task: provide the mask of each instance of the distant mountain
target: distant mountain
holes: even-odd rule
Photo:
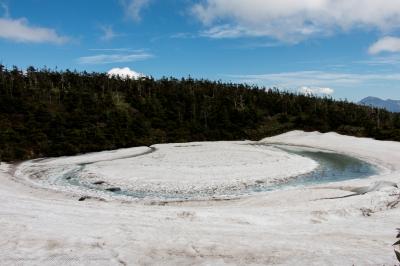
[[[368,97],[363,99],[359,102],[359,103],[363,105],[371,106],[385,109],[392,112],[400,112],[400,100],[393,100],[389,99],[385,100],[375,97]]]

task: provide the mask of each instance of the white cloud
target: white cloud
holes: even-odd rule
[[[275,87],[284,90],[291,90],[304,87],[314,89],[321,89],[320,92],[326,93],[330,92],[329,88],[334,88],[336,92],[339,89],[354,89],[356,90],[366,88],[380,88],[383,86],[393,86],[397,87],[398,82],[400,82],[400,74],[392,72],[388,73],[370,74],[372,73],[351,73],[335,72],[313,71],[299,71],[295,72],[291,72],[273,73],[253,75],[226,75],[224,76],[231,79],[235,82],[260,85],[258,86]]]
[[[67,37],[61,36],[53,29],[33,26],[29,25],[27,20],[23,18],[19,19],[4,18],[0,18],[0,38],[18,42],[44,43],[50,43],[63,44],[69,40]]]
[[[89,56],[86,56],[78,58],[78,62],[81,64],[101,64],[122,63],[140,61],[152,58],[153,56],[154,55],[144,52],[139,51],[135,53],[123,54],[101,54]]]
[[[400,52],[400,38],[387,36],[379,40],[369,47],[369,53],[372,54],[378,54],[384,52]]]
[[[382,56],[377,56],[364,60],[354,61],[353,63],[366,65],[373,66],[400,66],[400,54],[392,54],[388,55]]]
[[[170,38],[175,39],[192,39],[200,37],[197,35],[199,34],[195,34],[188,32],[177,32],[179,33],[175,33],[170,36]]]
[[[101,26],[100,28],[103,34],[101,37],[101,40],[105,41],[109,41],[120,35],[115,33],[112,27],[113,26]]]
[[[307,84],[307,86],[324,87],[330,87],[332,83],[335,84],[345,85],[358,84],[365,81],[380,80],[384,81],[385,80],[400,81],[400,74],[396,73],[376,74],[369,74],[347,73],[335,72],[313,71],[297,71],[295,72],[289,72],[275,73],[252,75],[226,75],[229,77],[249,82],[263,81],[272,84],[276,84],[280,87],[297,87],[302,84]]]
[[[151,1],[152,0],[121,0],[122,5],[125,10],[125,15],[135,21],[140,21],[141,19],[141,11],[148,6]]]
[[[305,86],[303,86],[298,89],[298,91],[299,93],[307,95],[332,95],[334,92],[334,90],[330,88],[323,88],[315,87],[313,88]]]
[[[89,51],[95,51],[112,52],[142,52],[145,50],[135,50],[128,48],[91,48],[93,49],[89,49]]]
[[[288,42],[295,42],[313,36],[330,35],[337,31],[348,31],[355,28],[375,29],[386,32],[400,28],[400,0],[386,0],[382,1],[372,0],[259,0],[203,0],[192,6],[192,13],[207,27],[203,34],[210,37],[217,38],[248,36],[265,36]]]
[[[139,73],[127,67],[123,68],[114,68],[108,71],[108,75],[111,76],[118,76],[122,78],[138,79],[142,77],[145,77],[145,75],[141,73]]]

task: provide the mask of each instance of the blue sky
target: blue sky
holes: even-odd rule
[[[223,0],[107,0],[97,1],[71,0],[67,1],[41,0],[0,0],[0,62],[8,67],[16,66],[24,68],[28,66],[107,72],[111,69],[127,67],[134,71],[158,78],[164,76],[204,78],[261,85],[306,93],[328,94],[335,98],[357,101],[366,96],[377,96],[383,98],[400,99],[400,1],[396,0]]]

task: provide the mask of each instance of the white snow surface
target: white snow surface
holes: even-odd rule
[[[142,147],[82,155],[77,156],[28,161],[20,165],[15,175],[35,185],[76,194],[86,193],[91,196],[108,196],[100,191],[91,191],[84,188],[67,185],[61,177],[70,171],[79,169],[77,175],[81,181],[89,185],[100,181],[105,183],[97,187],[102,188],[118,187],[126,190],[154,195],[152,199],[157,198],[158,191],[164,195],[188,194],[195,195],[190,198],[204,198],[204,196],[197,195],[209,191],[213,194],[223,194],[226,189],[237,191],[246,186],[253,185],[258,182],[265,184],[272,184],[281,183],[296,176],[313,171],[319,164],[308,158],[293,154],[265,145],[256,145],[252,142],[203,142],[201,143],[177,144],[167,144],[155,145],[150,148]],[[80,169],[81,164],[86,164],[84,168]],[[119,196],[124,198],[128,201],[129,197]]]
[[[314,161],[310,159],[278,150],[271,147],[250,145],[250,143],[222,142],[205,142],[201,143],[154,145],[155,151],[144,156],[123,159],[115,161],[104,161],[86,166],[81,177],[100,177],[113,185],[133,190],[156,191],[161,189],[165,191],[201,191],[207,189],[220,189],[226,187],[238,187],[259,182],[267,183],[276,182],[314,170],[319,165]]]
[[[326,133],[294,131],[280,136],[265,139],[260,142],[300,145],[329,150],[361,158],[379,166],[380,174],[368,178],[267,192],[230,200],[209,200],[176,202],[157,202],[156,206],[141,202],[125,201],[96,197],[78,201],[80,191],[67,192],[57,190],[57,185],[43,186],[43,176],[50,177],[84,162],[94,175],[99,174],[117,183],[126,178],[131,179],[126,185],[138,182],[160,182],[160,177],[148,171],[153,168],[165,177],[169,186],[173,186],[175,178],[168,167],[176,166],[181,179],[177,180],[184,186],[190,183],[190,178],[201,176],[194,186],[202,186],[210,182],[229,183],[241,179],[258,179],[257,173],[272,168],[276,178],[281,178],[285,174],[295,174],[306,166],[315,167],[314,162],[278,151],[243,145],[250,142],[172,144],[154,146],[157,150],[153,152],[145,147],[71,157],[31,161],[16,165],[0,164],[0,227],[2,231],[0,239],[0,265],[395,265],[396,261],[392,246],[395,241],[396,227],[400,227],[400,190],[393,187],[388,187],[362,195],[347,197],[349,191],[340,188],[368,186],[377,181],[400,182],[400,143],[344,136],[333,133]],[[216,164],[209,168],[206,158]],[[215,169],[214,173],[201,167]],[[274,164],[274,160],[278,160],[280,167]],[[141,178],[138,172],[148,175]],[[114,171],[122,175],[113,176]],[[283,172],[277,168],[287,168]],[[247,173],[242,167],[252,172]],[[134,155],[139,157],[125,158]]]

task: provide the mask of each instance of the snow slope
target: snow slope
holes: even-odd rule
[[[95,265],[327,265],[394,265],[396,262],[391,244],[395,241],[395,228],[400,226],[399,189],[388,187],[363,195],[346,197],[350,192],[342,188],[368,186],[377,181],[387,181],[400,182],[400,143],[380,141],[343,136],[333,133],[323,134],[297,131],[266,139],[261,142],[293,144],[326,149],[359,157],[379,165],[382,169],[380,174],[369,178],[309,187],[268,192],[245,198],[224,201],[212,200],[166,203],[155,205],[115,200],[100,200],[96,198],[78,201],[78,197],[51,189],[38,189],[37,183],[27,182],[26,174],[32,174],[34,161],[19,166],[0,164],[0,225],[2,232],[0,239],[0,265],[74,265],[78,264]],[[166,152],[164,164],[171,165],[173,159],[199,168],[203,165],[201,160],[192,162],[198,155],[188,146],[186,153],[177,156],[173,150]],[[112,164],[105,161],[87,165],[97,171],[112,171]],[[229,162],[228,157],[207,153],[210,159],[222,160],[216,167],[221,167],[221,174]],[[117,169],[130,178],[135,168],[119,169],[124,159],[116,158]],[[272,155],[274,151],[264,154],[255,152],[250,154],[250,165],[259,162],[259,157]],[[244,162],[239,152],[233,152],[234,161]],[[218,175],[203,175],[210,180],[198,182],[201,186]],[[54,163],[59,171],[56,160],[50,159],[35,163]],[[157,170],[156,159],[142,162],[148,163]],[[228,174],[236,172],[236,166],[232,166],[232,170],[225,170]],[[222,154],[229,154],[229,148],[222,148]],[[63,158],[68,166],[73,158]],[[287,157],[282,162],[293,163]],[[144,156],[156,156],[156,152]],[[143,147],[139,154],[148,150]],[[133,155],[130,150],[126,156]]]

